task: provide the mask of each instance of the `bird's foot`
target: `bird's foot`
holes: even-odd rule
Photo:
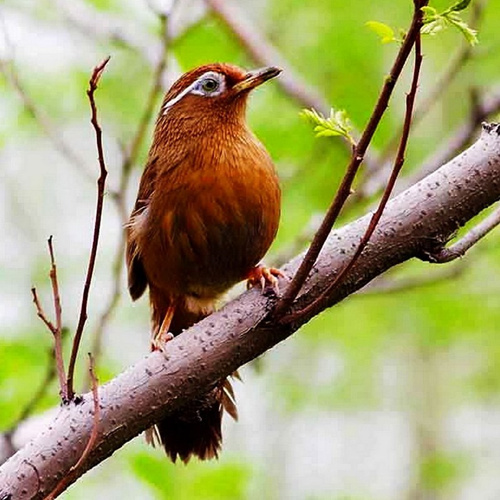
[[[173,334],[169,332],[165,332],[157,335],[153,338],[151,340],[151,351],[159,351],[164,352],[166,344],[174,338]]]
[[[262,265],[258,265],[251,270],[247,275],[247,288],[252,288],[258,285],[260,285],[263,294],[266,288],[266,287],[270,286],[274,291],[276,295],[279,295],[279,283],[278,278],[286,278],[286,275],[280,270],[272,267],[268,268]]]
[[[170,305],[167,310],[162,322],[158,330],[154,332],[151,341],[151,351],[160,351],[164,353],[165,345],[174,338],[174,335],[168,331],[170,327],[175,310],[175,305]]]

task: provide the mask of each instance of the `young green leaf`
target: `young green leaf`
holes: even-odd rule
[[[444,11],[440,13],[434,8],[427,6],[421,8],[424,14],[423,19],[423,26],[420,33],[424,34],[435,35],[441,31],[451,26],[459,30],[470,44],[475,46],[478,42],[477,35],[477,31],[469,27],[467,23],[461,18],[458,12],[464,9],[470,4],[471,0],[460,0]]]
[[[315,125],[314,129],[317,137],[327,137],[340,136],[346,138],[350,143],[354,145],[354,140],[350,133],[352,126],[345,110],[334,110],[332,107],[328,118],[325,117],[320,113],[313,109],[305,109],[299,114],[303,117]]]
[[[389,26],[383,23],[376,21],[369,21],[364,24],[379,36],[383,44],[389,43],[395,41],[399,41],[395,36],[394,30]]]
[[[453,11],[457,12],[463,10],[467,8],[471,2],[471,0],[460,0],[450,7],[450,10]]]

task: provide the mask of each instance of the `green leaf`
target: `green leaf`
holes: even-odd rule
[[[458,14],[451,12],[447,17],[448,21],[460,31],[464,36],[470,45],[475,46],[478,42],[477,31],[471,28],[462,20]]]
[[[325,117],[320,113],[313,109],[304,109],[299,115],[311,122],[315,125],[314,130],[316,133],[316,137],[329,137],[340,136],[345,138],[352,144],[354,144],[354,140],[350,133],[352,126],[345,110],[334,110],[332,107],[328,118]]]
[[[364,24],[373,31],[381,38],[381,42],[385,44],[390,42],[397,41],[394,31],[391,27],[384,23],[377,21],[369,21]]]
[[[449,10],[457,12],[463,10],[467,8],[471,2],[471,0],[461,0],[449,8],[451,9]]]
[[[424,14],[423,19],[423,25],[421,31],[422,34],[436,35],[436,34],[450,26],[454,27],[460,31],[466,39],[469,44],[473,46],[478,44],[477,31],[469,27],[467,23],[461,18],[458,12],[464,9],[469,5],[471,0],[461,0],[444,11],[440,13],[435,9],[429,6],[421,7]]]

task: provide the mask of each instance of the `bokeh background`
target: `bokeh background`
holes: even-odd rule
[[[412,261],[315,319],[284,343],[242,370],[243,383],[235,382],[240,422],[225,421],[225,445],[219,461],[173,465],[138,437],[71,487],[62,497],[73,500],[96,498],[195,500],[263,499],[320,500],[470,500],[500,498],[500,268],[499,232],[493,232],[462,260],[440,267]],[[91,69],[107,55],[112,57],[97,94],[109,173],[101,242],[78,375],[78,389],[88,388],[85,352],[92,350],[97,358],[101,384],[149,352],[147,299],[132,304],[126,292],[121,253],[122,220],[131,209],[149,143],[152,121],[145,110],[150,102],[156,114],[162,92],[152,92],[156,79],[163,90],[184,71],[205,62],[224,61],[250,68],[258,66],[262,51],[255,53],[235,34],[235,26],[209,8],[222,2],[189,0],[157,2],[142,0],[4,0],[0,2],[0,232],[0,428],[14,431],[11,445],[16,446],[43,429],[45,413],[58,404],[57,385],[50,376],[52,337],[36,316],[29,289],[35,284],[47,311],[52,312],[46,239],[54,237],[68,347],[76,324],[92,234],[98,167],[85,90]],[[364,24],[373,19],[403,30],[410,24],[412,1],[268,0],[226,0],[252,37],[277,50],[276,59],[318,104],[346,110],[358,131],[365,125],[398,46],[383,43]],[[275,159],[284,193],[281,229],[266,262],[282,262],[304,248],[333,196],[348,159],[348,148],[338,139],[318,139],[298,113],[310,103],[292,96],[276,81],[255,91],[249,107],[249,123]],[[458,31],[450,30],[424,40],[425,59],[420,87],[421,119],[416,124],[407,156],[406,175],[412,176],[443,147],[448,158],[456,154],[450,140],[461,127],[474,125],[482,100],[498,91],[500,83],[500,12],[497,1],[475,1],[464,17],[479,28],[480,44],[471,51]],[[372,160],[383,153],[401,125],[409,76],[406,72],[371,147]],[[344,210],[343,223],[366,211],[376,198],[377,185],[367,168],[358,182],[359,197]],[[38,390],[40,394],[24,423],[17,422]],[[447,7],[449,1],[434,1],[437,10]],[[143,137],[138,132],[141,123],[146,124]],[[499,103],[489,118],[498,116]]]

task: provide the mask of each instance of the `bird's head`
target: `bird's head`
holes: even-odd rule
[[[268,67],[248,72],[236,66],[223,63],[216,63],[198,67],[184,74],[174,83],[165,96],[158,119],[158,125],[162,128],[170,123],[180,126],[193,126],[197,124],[196,128],[201,128],[209,127],[212,120],[216,119],[220,122],[233,123],[244,120],[247,98],[251,90],[280,74],[282,70],[276,67]]]

